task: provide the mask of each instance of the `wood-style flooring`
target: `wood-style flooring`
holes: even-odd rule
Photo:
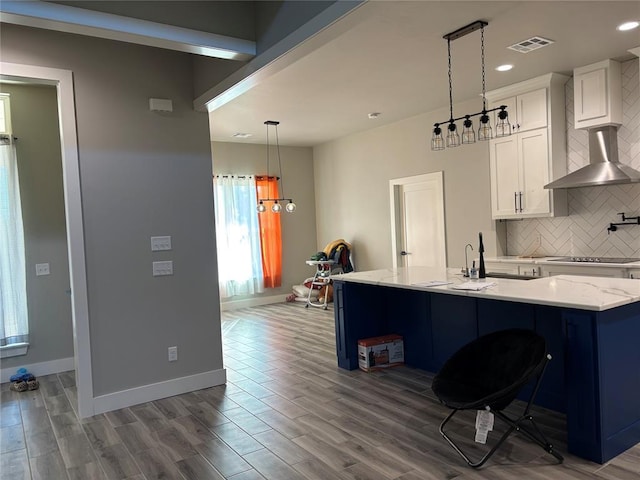
[[[430,389],[432,374],[403,366],[375,373],[341,370],[336,366],[333,311],[314,308],[306,309],[300,304],[278,304],[223,313],[223,339],[227,384],[111,412],[79,421],[76,415],[76,389],[72,371],[40,378],[40,390],[20,393],[9,391],[7,383],[1,387],[0,476],[1,480],[136,479],[329,480],[536,479],[571,480],[594,479],[640,479],[640,444],[603,466],[566,454],[565,416],[536,408],[536,418],[566,461],[561,465],[537,446],[514,434],[485,467],[477,471],[468,468],[438,433],[438,425],[448,412],[435,400]],[[467,415],[468,424],[461,421],[450,423],[460,429],[459,439],[473,447],[473,418]],[[500,433],[490,433],[490,442]]]

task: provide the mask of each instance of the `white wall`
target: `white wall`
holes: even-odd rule
[[[640,213],[640,184],[568,189],[569,216],[500,222],[491,221],[490,205],[489,152],[486,142],[431,153],[429,143],[433,122],[448,118],[448,112],[444,110],[406,119],[391,125],[362,132],[314,148],[314,163],[317,204],[321,192],[325,207],[317,212],[318,246],[339,233],[354,244],[354,255],[359,270],[390,267],[392,263],[390,233],[388,179],[444,170],[445,208],[448,267],[457,267],[464,264],[464,244],[477,245],[477,231],[485,233],[486,256],[505,254],[517,255],[527,251],[539,233],[542,238],[542,252],[551,255],[590,255],[620,257],[640,257],[640,239],[638,227],[624,227],[607,236],[607,223],[620,221],[617,211],[633,216]],[[640,89],[638,85],[638,58],[623,63],[623,123],[618,132],[620,161],[640,170],[640,125],[638,121],[640,108]],[[573,171],[588,163],[587,132],[573,129],[573,84],[569,81],[566,88],[568,161],[568,171]],[[454,106],[454,113],[479,110],[478,101]],[[328,171],[336,172],[330,180],[319,173]]]
[[[283,211],[281,221],[282,229],[283,263],[282,286],[278,288],[267,289],[261,294],[241,297],[248,298],[282,295],[283,302],[293,285],[303,283],[304,279],[312,275],[316,271],[304,263],[317,251],[316,244],[316,207],[314,193],[313,153],[311,148],[280,146],[285,197],[292,197],[297,207],[293,215]],[[225,142],[212,142],[213,170],[215,174],[243,174],[262,175],[266,174],[266,146],[262,145]],[[276,167],[270,161],[271,175],[277,174],[277,160]],[[240,297],[233,297],[222,302],[235,301]]]
[[[222,369],[221,336],[213,219],[212,173],[207,116],[193,111],[191,60],[189,55],[110,41],[4,24],[0,30],[3,61],[73,70],[83,207],[94,396],[98,396],[142,386]],[[151,235],[172,235],[173,251],[151,254],[149,240]],[[152,260],[173,259],[175,275],[155,279],[151,274]],[[149,112],[148,97],[173,99],[174,113],[165,115]],[[179,362],[167,362],[167,346],[179,347]]]
[[[314,173],[317,210],[317,246],[323,246],[332,239],[341,237],[353,244],[353,253],[358,271],[392,267],[389,185],[390,179],[441,171],[444,175],[446,237],[448,267],[464,267],[464,247],[468,242],[477,247],[478,232],[483,232],[487,257],[498,253],[495,222],[491,221],[489,162],[489,144],[483,142],[438,152],[430,151],[430,140],[433,123],[448,118],[448,111],[442,110],[410,118],[391,124],[345,137],[314,148]],[[475,112],[482,108],[478,100],[455,105],[454,112]]]

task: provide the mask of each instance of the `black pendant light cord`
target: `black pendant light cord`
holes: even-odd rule
[[[280,194],[281,198],[284,198],[284,184],[282,172],[281,160],[279,144],[278,130],[278,126],[276,123],[275,127],[276,143],[279,169],[280,183],[280,190],[281,188]]]
[[[275,128],[276,145],[277,151],[279,176],[275,177],[279,182],[278,190],[278,194],[282,200],[291,200],[284,198],[284,184],[282,172],[281,158],[279,146],[278,126],[279,122],[273,121],[265,121],[266,131],[267,157],[267,177],[269,177],[270,171],[270,154],[269,131],[269,126],[274,126]],[[280,200],[278,199],[263,199],[266,200]]]
[[[498,116],[501,120],[506,120],[508,115],[506,110],[507,106],[503,105],[487,110],[486,92],[485,57],[484,32],[484,28],[488,23],[482,20],[478,20],[442,37],[447,40],[448,64],[449,94],[450,116],[449,120],[435,123],[433,132],[434,138],[442,133],[439,126],[445,123],[449,123],[449,131],[456,131],[454,123],[459,120],[465,119],[465,127],[471,128],[470,117],[480,116],[483,124],[489,121],[488,113],[496,111],[499,111]],[[463,115],[454,119],[453,112],[452,72],[451,41],[462,37],[477,30],[481,31],[482,96],[482,111],[476,113]],[[443,148],[435,148],[434,149],[440,150]],[[509,136],[510,133],[504,134]]]
[[[279,141],[278,126],[280,122],[271,120],[264,121],[266,128],[267,164],[267,178],[275,178],[278,183],[277,186],[277,195],[280,198],[258,198],[258,204],[257,209],[258,213],[266,212],[265,202],[273,202],[274,204],[271,209],[275,213],[279,213],[283,208],[280,202],[288,202],[284,208],[285,212],[292,213],[296,210],[296,206],[292,198],[284,198],[284,191],[281,156],[279,145]],[[278,165],[279,177],[269,177],[270,171],[270,152],[269,129],[270,126],[275,126],[275,132],[276,146],[278,161]]]
[[[273,121],[265,121],[266,131],[267,160],[267,173],[266,178],[273,178],[279,181],[278,190],[278,194],[281,198],[275,199],[267,198],[259,200],[263,201],[284,200],[292,200],[284,197],[284,191],[282,171],[280,152],[279,146],[278,127],[279,122]],[[271,177],[270,174],[270,153],[269,130],[269,125],[273,125],[275,128],[276,144],[278,160],[279,172],[279,176]]]
[[[266,130],[266,134],[267,154],[267,177],[269,177],[270,173],[270,154],[269,133],[269,121],[265,122]]]
[[[481,57],[482,79],[482,88],[483,108],[483,112],[486,112],[486,97],[485,92],[486,94],[485,73],[485,59],[484,36],[484,24],[481,29]]]
[[[449,91],[450,115],[450,122],[452,123],[454,122],[453,115],[453,106],[452,83],[452,75],[451,52],[451,43],[450,39],[447,39],[448,53],[448,69]]]

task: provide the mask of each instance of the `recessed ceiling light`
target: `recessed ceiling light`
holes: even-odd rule
[[[502,72],[505,72],[511,70],[513,67],[513,65],[509,64],[504,64],[495,68],[495,70]]]
[[[640,24],[638,21],[629,21],[631,22],[626,22],[621,24],[617,26],[617,30],[620,31],[626,31],[631,30],[637,28]]]
[[[237,138],[247,138],[252,136],[252,134],[250,133],[246,133],[238,132],[232,135],[234,136],[232,137]]]
[[[371,119],[376,119],[382,114],[379,112],[372,112],[368,114],[368,118]]]

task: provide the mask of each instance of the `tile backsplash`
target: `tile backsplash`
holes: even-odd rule
[[[640,215],[640,184],[590,187],[568,189],[568,216],[562,217],[506,221],[506,242],[508,255],[520,255],[531,250],[540,237],[542,246],[536,252],[547,255],[580,256],[640,257],[640,226],[622,227],[608,235],[607,228],[610,222],[621,222],[619,211],[631,216]],[[623,124],[618,131],[619,161],[640,171],[640,99],[639,58],[622,63]],[[568,172],[572,172],[588,163],[588,136],[586,131],[573,129],[573,79],[566,83],[567,162]]]

